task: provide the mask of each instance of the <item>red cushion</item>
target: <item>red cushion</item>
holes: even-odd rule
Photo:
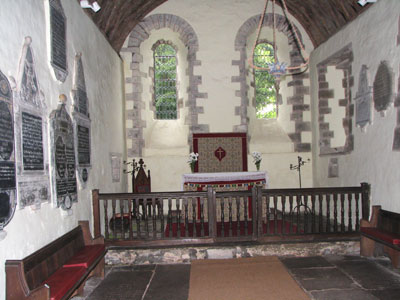
[[[370,227],[361,227],[361,232],[362,232],[366,234],[394,245],[400,245],[400,237],[398,234],[394,234],[390,232],[381,230],[381,229]]]
[[[69,261],[68,260],[64,266],[65,267],[80,267],[89,268],[95,261],[98,257],[104,255],[105,251],[105,246],[104,244],[100,244],[98,245],[92,245],[86,246],[72,257]]]
[[[50,289],[50,300],[59,300],[75,285],[77,281],[79,281],[86,272],[86,269],[82,267],[76,267],[72,268],[60,268],[47,279],[44,283],[48,285]]]

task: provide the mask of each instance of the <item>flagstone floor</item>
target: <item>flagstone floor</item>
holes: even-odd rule
[[[325,256],[321,257],[280,257],[281,261],[304,290],[310,295],[311,299],[320,300],[394,300],[400,299],[400,270],[391,268],[390,261],[386,258],[379,258],[369,259],[356,256]],[[181,264],[179,265],[150,265],[113,267],[108,269],[106,277],[103,281],[96,279],[89,280],[81,297],[74,297],[73,300],[125,300],[129,299],[136,300],[187,300],[189,287],[190,265]]]

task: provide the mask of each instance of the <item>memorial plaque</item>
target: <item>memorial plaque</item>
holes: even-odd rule
[[[16,178],[15,169],[14,140],[13,111],[13,102],[11,89],[7,78],[0,71],[0,231],[11,220],[15,207],[15,200]]]
[[[10,201],[10,198],[8,194],[3,192],[0,192],[0,224],[5,223],[10,216],[11,212],[12,213]]]
[[[87,107],[87,96],[86,91],[81,89],[82,88],[78,88],[77,92],[78,102],[78,111],[82,114],[86,115],[88,114]]]
[[[14,141],[13,124],[13,120],[10,109],[9,105],[4,101],[0,101],[0,158],[3,160],[9,160],[13,151]]]
[[[78,149],[78,161],[79,165],[90,164],[90,135],[89,137],[90,132],[89,128],[88,128],[84,126],[78,125],[77,128]]]
[[[392,73],[389,68],[386,62],[382,61],[380,64],[377,71],[373,85],[373,89],[374,103],[375,109],[379,112],[386,110],[389,106],[392,101],[393,95],[393,90]]]
[[[65,70],[67,66],[66,63],[66,49],[65,30],[66,30],[64,17],[62,13],[58,11],[58,8],[51,6],[50,12],[50,16],[51,20],[50,21],[52,29],[52,62],[57,66]]]
[[[67,75],[66,42],[66,20],[60,0],[49,0],[50,8],[50,13],[51,43],[51,63],[55,70],[55,74],[58,80],[64,82]]]
[[[55,190],[57,197],[56,201],[57,207],[61,207],[64,209],[70,209],[66,202],[77,202],[77,188],[75,156],[74,137],[72,121],[65,108],[65,102],[59,106],[57,110],[53,111],[51,117],[52,128],[54,132],[53,135],[53,154],[54,159],[53,164],[54,168],[53,175],[55,179]]]
[[[43,147],[42,122],[42,118],[22,111],[22,143],[23,165],[24,170],[44,170]]]

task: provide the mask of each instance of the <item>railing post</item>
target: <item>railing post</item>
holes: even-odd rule
[[[258,198],[259,193],[258,186],[254,185],[252,189],[252,234],[253,238],[257,238],[259,234],[258,231],[258,222],[259,218],[258,211],[258,207],[259,203]]]
[[[369,216],[370,198],[370,184],[363,182],[361,185],[362,193],[361,191],[362,209],[362,219],[367,220],[369,220]]]
[[[94,230],[93,232],[94,238],[101,236],[100,219],[100,215],[99,196],[99,191],[98,189],[94,189],[93,191],[92,189],[92,198],[93,218],[93,222]]]
[[[217,230],[215,213],[216,209],[216,196],[215,191],[211,188],[213,187],[208,187],[207,191],[208,193],[207,197],[208,199],[208,212],[209,232],[209,236],[213,238],[216,238]]]

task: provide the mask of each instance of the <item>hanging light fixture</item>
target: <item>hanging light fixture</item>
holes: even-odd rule
[[[276,44],[276,28],[275,5],[275,0],[272,0],[273,33],[273,35],[274,62],[268,64],[268,68],[260,67],[253,64],[254,51],[257,45],[261,30],[262,26],[268,6],[269,0],[266,0],[263,12],[261,16],[257,31],[257,33],[252,52],[251,56],[248,61],[251,68],[259,70],[269,71],[267,72],[276,78],[274,79],[279,82],[282,76],[284,76],[289,70],[293,74],[304,72],[308,65],[309,59],[305,52],[304,46],[300,40],[296,29],[291,21],[288,17],[288,12],[285,0],[280,0],[282,4],[282,8],[285,16],[294,34],[294,37],[301,49],[301,54],[303,58],[304,63],[297,66],[293,66],[289,67],[285,62],[279,62],[277,57]]]

